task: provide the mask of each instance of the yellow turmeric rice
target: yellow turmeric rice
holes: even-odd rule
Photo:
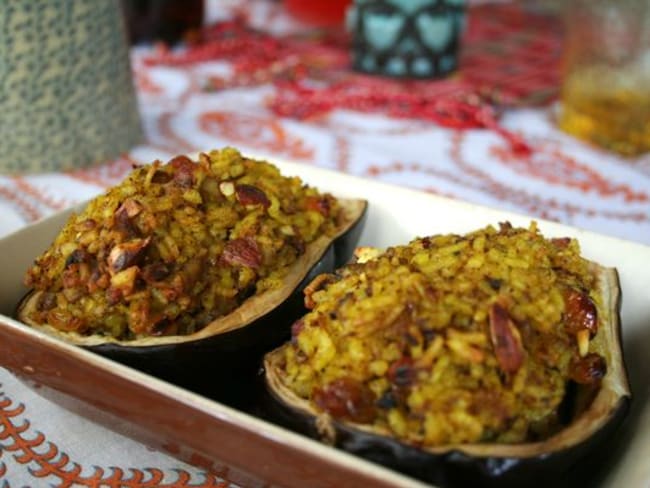
[[[244,158],[236,149],[226,148],[201,155],[197,163],[181,155],[164,164],[159,162],[135,168],[123,182],[90,202],[83,211],[71,217],[49,249],[37,259],[26,275],[25,282],[28,287],[43,292],[30,318],[33,322],[83,334],[104,334],[123,340],[152,335],[190,334],[236,308],[250,295],[281,285],[283,274],[311,241],[334,230],[339,209],[336,199],[304,184],[298,177],[284,177],[273,164]]]
[[[415,446],[428,446],[481,442],[513,443],[540,439],[559,426],[559,410],[570,382],[597,385],[607,369],[595,338],[599,320],[603,320],[596,278],[573,238],[545,239],[534,222],[526,230],[505,223],[463,235],[441,235],[416,239],[407,245],[392,247],[364,262],[353,263],[332,274],[319,276],[306,290],[306,303],[312,310],[294,324],[292,341],[281,348],[278,363],[282,383],[297,395],[312,402],[318,410],[342,421],[368,425]]]

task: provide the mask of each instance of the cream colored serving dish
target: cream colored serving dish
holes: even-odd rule
[[[11,318],[17,303],[26,290],[22,285],[22,275],[31,262],[50,242],[69,214],[66,210],[0,240],[0,366],[10,370],[31,384],[41,384],[40,391],[73,410],[161,449],[173,448],[173,454],[186,460],[194,452],[227,467],[233,482],[240,479],[246,483],[302,487],[331,486],[393,486],[408,487],[423,486],[420,482],[305,438],[252,415],[66,344],[31,329]],[[650,356],[650,247],[537,219],[542,233],[547,236],[571,236],[579,239],[585,257],[618,270],[623,295],[622,316],[624,348],[634,397],[631,412],[623,427],[608,444],[608,462],[598,473],[600,484],[611,487],[650,486],[650,369],[647,363]],[[498,211],[403,188],[357,178],[308,166],[274,161],[285,174],[297,174],[309,183],[341,196],[364,198],[369,201],[369,215],[360,245],[386,246],[406,242],[416,236],[438,233],[463,232],[507,220],[514,225],[528,226],[530,217]]]

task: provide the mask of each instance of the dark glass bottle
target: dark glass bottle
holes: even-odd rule
[[[183,40],[201,27],[204,14],[204,0],[121,0],[131,44],[148,43],[162,41],[169,44],[174,44]]]

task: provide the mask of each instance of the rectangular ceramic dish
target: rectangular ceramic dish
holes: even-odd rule
[[[12,318],[16,304],[26,290],[21,284],[23,274],[34,258],[48,246],[70,211],[65,211],[6,237],[0,243],[0,364],[31,384],[40,384],[39,390],[72,410],[187,461],[202,458],[212,465],[227,468],[229,478],[246,486],[278,485],[299,487],[424,486],[419,482],[288,431],[253,415],[220,403],[211,398],[165,382],[54,339],[26,327]],[[647,363],[650,356],[650,248],[645,246],[537,219],[541,230],[545,236],[571,236],[579,239],[585,257],[618,269],[623,293],[622,317],[625,353],[634,396],[632,410],[624,426],[608,445],[608,459],[602,482],[604,486],[648,486],[650,482],[650,371]],[[514,225],[528,226],[530,218],[311,167],[274,161],[286,175],[299,175],[308,183],[341,196],[366,198],[369,202],[369,215],[360,245],[384,246],[408,242],[412,237],[438,233],[463,232],[507,220]]]

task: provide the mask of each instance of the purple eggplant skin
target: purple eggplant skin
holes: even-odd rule
[[[566,395],[558,413],[563,424],[561,431],[539,443],[512,444],[503,449],[504,445],[492,444],[463,446],[435,449],[423,449],[403,443],[397,439],[372,432],[372,427],[355,425],[320,414],[309,401],[298,397],[281,383],[281,372],[274,365],[281,352],[281,348],[266,355],[263,363],[266,393],[262,400],[265,416],[272,421],[313,438],[321,440],[347,452],[442,488],[479,486],[512,487],[552,486],[556,488],[574,486],[591,486],[616,457],[608,448],[607,442],[621,425],[629,412],[632,396],[623,354],[620,318],[621,292],[616,269],[596,266],[600,277],[604,301],[608,308],[610,319],[603,333],[607,345],[608,371],[600,385],[593,387],[568,382]]]
[[[486,486],[502,487],[539,486],[547,486],[552,482],[556,487],[558,481],[572,469],[581,469],[579,463],[589,458],[594,450],[616,431],[627,414],[630,402],[628,397],[624,397],[614,406],[612,415],[607,424],[590,438],[570,447],[551,452],[543,456],[518,458],[514,457],[475,457],[461,451],[452,450],[444,454],[433,454],[386,438],[378,439],[373,435],[357,431],[341,426],[338,431],[337,446],[346,451],[441,487]]]
[[[476,456],[457,450],[436,454],[419,449],[390,438],[362,431],[336,421],[332,423],[336,431],[334,447],[441,488],[448,488],[476,486],[501,488],[516,487],[547,487],[551,485],[555,488],[592,485],[598,473],[594,466],[596,456],[606,454],[604,443],[619,427],[627,415],[632,400],[628,395],[620,398],[612,408],[610,416],[606,424],[587,439],[568,447],[552,451],[540,456],[522,457]],[[291,408],[270,391],[267,384],[266,393],[260,401],[263,406],[263,416],[268,420],[312,438],[319,439],[321,435],[315,425],[314,417]]]

